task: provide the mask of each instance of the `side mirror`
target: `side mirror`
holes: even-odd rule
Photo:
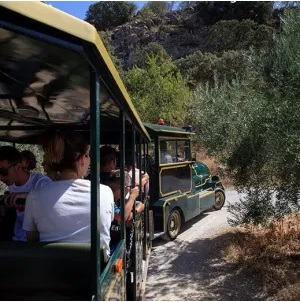
[[[192,161],[196,161],[196,152],[192,152],[192,156],[191,159]]]

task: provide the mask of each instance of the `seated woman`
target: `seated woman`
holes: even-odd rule
[[[61,242],[69,242],[86,243],[90,242],[90,192],[91,190],[90,181],[83,179],[87,172],[90,162],[89,148],[87,140],[81,133],[71,132],[66,133],[56,132],[45,135],[46,141],[42,142],[45,155],[45,160],[51,171],[57,171],[60,179],[40,189],[33,190],[28,196],[26,202],[24,223],[23,225],[28,241]],[[110,226],[114,216],[114,205],[113,194],[110,188],[104,185],[100,185],[100,244],[109,251],[110,235]]]
[[[110,235],[111,233],[111,252],[113,252],[121,238],[120,219],[121,221],[120,205],[121,191],[121,187],[120,170],[113,170],[107,180],[107,184],[109,185],[113,192],[115,204],[114,211],[114,220],[111,226]],[[137,186],[131,189],[130,182],[130,178],[129,174],[125,171],[125,196],[128,195],[128,197],[125,201],[125,213],[124,215],[127,227],[131,225],[132,219],[132,211],[134,203],[135,202],[137,203],[135,208],[137,212],[142,212],[144,209],[144,204],[135,200],[139,194],[139,187]]]

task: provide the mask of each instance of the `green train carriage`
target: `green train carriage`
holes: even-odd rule
[[[104,267],[101,262],[103,256],[99,242],[99,197],[101,193],[99,186],[100,161],[99,146],[105,144],[114,144],[119,146],[121,156],[120,169],[125,170],[125,149],[144,150],[150,139],[110,58],[95,28],[87,23],[40,2],[0,2],[0,141],[15,144],[37,144],[38,138],[45,131],[82,131],[90,138],[91,152],[91,244],[55,243],[1,242],[0,253],[0,300],[134,300],[141,299],[147,270],[144,265],[149,257],[148,212],[147,199],[143,200],[145,207],[144,215],[134,215],[135,223],[132,230],[132,248],[129,261],[126,255],[126,233],[124,215],[121,225],[122,238],[116,250]],[[121,201],[121,210],[124,214],[124,197]],[[120,184],[124,194],[124,178]]]
[[[155,237],[161,236],[168,240],[174,240],[178,235],[183,223],[197,216],[204,211],[213,208],[220,210],[223,206],[225,202],[225,190],[221,181],[218,176],[211,176],[209,169],[203,162],[196,161],[192,156],[191,147],[191,136],[195,133],[179,128],[156,124],[143,123],[152,140],[152,147],[149,153],[151,163],[149,172],[150,174],[150,208],[153,213],[153,217]],[[169,152],[168,160],[163,160],[162,152]]]

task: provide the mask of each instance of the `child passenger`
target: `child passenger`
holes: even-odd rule
[[[65,242],[86,243],[90,242],[90,194],[91,188],[90,181],[83,178],[87,173],[90,162],[90,154],[88,142],[83,134],[75,132],[53,132],[43,136],[48,139],[41,144],[44,150],[44,158],[51,171],[56,171],[59,176],[59,179],[44,187],[33,191],[27,197],[25,212],[25,217],[23,227],[26,231],[28,241],[61,242]],[[107,186],[100,184],[100,245],[109,251],[110,235],[110,228],[114,215],[114,203],[112,190]]]
[[[107,180],[107,184],[109,185],[113,192],[115,205],[114,206],[114,220],[112,223],[110,232],[111,236],[111,252],[113,252],[121,238],[121,231],[120,227],[121,213],[120,203],[121,195],[121,181],[120,177],[121,177],[120,170],[115,170],[110,173],[110,175]],[[133,206],[139,194],[139,187],[137,186],[131,189],[130,182],[130,178],[129,174],[125,171],[125,196],[129,196],[125,201],[125,213],[124,215],[126,223],[126,226],[130,226],[132,219],[132,212]],[[142,212],[144,209],[144,204],[138,201],[135,208],[137,212]]]

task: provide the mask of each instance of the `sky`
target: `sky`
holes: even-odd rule
[[[76,17],[80,19],[84,19],[87,11],[90,5],[100,1],[45,1],[49,4],[56,8]],[[138,8],[141,8],[146,2],[147,1],[134,1]]]

